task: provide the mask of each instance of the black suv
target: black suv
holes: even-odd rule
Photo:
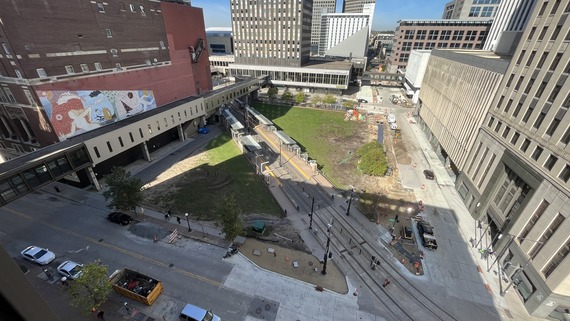
[[[426,222],[422,221],[418,221],[420,222],[417,222],[417,226],[421,241],[423,246],[429,249],[436,250],[438,247],[437,242],[434,236],[433,235],[433,230],[431,226]]]
[[[425,176],[426,179],[430,180],[434,180],[435,176],[433,172],[434,171],[428,170],[424,170],[423,172]]]

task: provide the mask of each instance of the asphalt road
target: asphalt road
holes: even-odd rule
[[[184,301],[212,309],[225,320],[243,320],[252,297],[223,287],[222,284],[234,266],[220,259],[225,253],[225,249],[202,243],[181,239],[173,245],[137,236],[129,231],[141,223],[125,227],[105,221],[107,212],[96,208],[80,205],[71,201],[39,193],[32,193],[0,209],[0,239],[7,252],[30,269],[34,274],[41,274],[40,267],[20,258],[20,251],[31,244],[49,248],[57,257],[49,266],[54,272],[58,264],[65,260],[71,260],[82,263],[100,260],[109,267],[109,272],[126,267],[136,270],[157,278],[165,284],[164,295],[174,299],[171,305],[154,314],[161,316],[169,316],[167,320],[176,319]]]

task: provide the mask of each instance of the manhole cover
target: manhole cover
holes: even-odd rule
[[[312,266],[313,264],[312,260],[311,262],[310,260],[308,263],[309,266]]]
[[[279,307],[279,302],[256,296],[253,299],[248,310],[248,315],[261,320],[270,321],[276,321],[277,312]]]

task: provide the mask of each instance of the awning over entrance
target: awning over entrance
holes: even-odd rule
[[[275,131],[274,133],[279,139],[283,144],[288,145],[293,145],[297,143],[282,131]]]
[[[252,135],[246,135],[241,137],[242,143],[248,151],[252,152],[254,151],[261,150],[262,148],[260,144],[256,141]]]
[[[233,115],[229,109],[223,109],[222,112],[222,114],[228,123],[229,123],[233,130],[240,130],[244,128],[244,127]]]
[[[273,124],[272,122],[260,113],[254,109],[248,106],[247,108],[246,106],[246,111],[252,114],[260,123],[260,124],[268,126]]]

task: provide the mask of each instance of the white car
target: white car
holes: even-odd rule
[[[41,265],[46,265],[52,262],[55,258],[55,254],[47,249],[45,249],[35,246],[30,246],[21,252],[21,255],[26,259]]]
[[[83,265],[77,263],[72,261],[65,261],[57,267],[57,270],[60,274],[68,279],[70,279],[74,280],[78,278],[83,274],[82,269]]]

